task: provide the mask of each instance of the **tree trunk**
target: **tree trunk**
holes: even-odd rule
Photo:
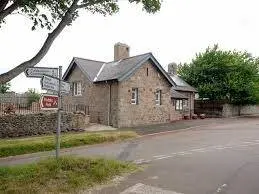
[[[71,22],[72,18],[72,14],[77,8],[77,2],[80,0],[74,0],[72,4],[56,28],[50,33],[49,34],[40,50],[38,51],[34,57],[29,60],[22,63],[16,67],[7,72],[0,75],[0,84],[3,84],[8,82],[26,70],[26,68],[32,67],[34,66],[41,61],[42,58],[46,55],[49,50],[51,46],[54,41],[66,26]]]

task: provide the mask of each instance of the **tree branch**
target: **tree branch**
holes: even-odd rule
[[[16,67],[7,72],[0,75],[0,84],[3,84],[8,82],[17,76],[21,73],[25,71],[26,68],[32,67],[36,65],[47,53],[51,46],[54,41],[62,31],[71,21],[73,12],[75,12],[77,8],[77,4],[79,0],[74,0],[67,12],[65,14],[60,22],[57,26],[52,32],[48,34],[48,36],[45,41],[42,47],[41,48],[34,57],[29,60],[22,63]]]
[[[0,13],[0,22],[4,20],[5,17],[9,15],[19,7],[18,1],[15,1],[15,2],[5,9],[1,10]]]
[[[0,13],[3,9],[4,10],[7,5],[9,1],[10,0],[1,0],[0,5]]]
[[[79,9],[87,7],[92,4],[90,3],[87,3],[83,4],[77,5],[78,10]]]

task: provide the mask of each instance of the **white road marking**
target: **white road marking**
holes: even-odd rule
[[[134,160],[133,163],[136,164],[146,164],[151,162],[151,160],[139,159],[138,160]]]
[[[167,155],[157,155],[153,156],[154,158],[158,158],[166,156]]]
[[[153,177],[148,177],[148,179],[150,179],[154,180],[158,179],[158,176],[151,176]]]
[[[170,155],[172,156],[169,155],[168,156],[164,156],[159,158],[153,159],[156,160],[160,160],[170,158],[175,156]]]
[[[183,151],[171,153],[167,155],[163,154],[164,155],[156,155],[152,157],[155,159],[147,160],[141,159],[133,161],[135,162],[133,163],[139,164],[146,163],[144,162],[148,163],[152,161],[160,160],[180,156],[190,155],[196,153],[203,153],[213,151],[231,149],[246,147],[249,147],[257,145],[259,145],[259,140],[249,140],[251,141],[246,141],[234,144],[231,144],[229,143],[224,146],[225,145],[221,145],[211,146],[199,148]]]
[[[225,184],[221,185],[217,190],[216,193],[220,193],[226,186],[227,188],[227,184]]]
[[[132,162],[136,164],[140,164],[145,160],[143,159],[138,159],[134,161]]]
[[[184,194],[182,193],[178,193],[174,191],[164,190],[160,188],[147,185],[141,183],[137,183],[137,184],[133,186],[128,188],[119,194],[159,194],[157,193],[162,194]]]
[[[195,152],[199,152],[205,150],[207,148],[199,148],[197,149],[193,149],[189,151]]]
[[[193,153],[186,151],[188,152],[183,152],[185,151],[181,152],[178,152],[177,155],[184,156],[185,155],[189,155]]]

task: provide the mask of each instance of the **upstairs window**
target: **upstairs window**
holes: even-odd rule
[[[157,90],[155,94],[155,101],[156,105],[161,105],[161,90]]]
[[[138,104],[138,88],[132,88],[131,104]]]
[[[82,94],[82,89],[81,82],[73,82],[73,95],[76,96],[81,96]]]

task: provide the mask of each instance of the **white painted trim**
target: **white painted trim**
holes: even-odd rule
[[[97,81],[98,76],[99,76],[103,69],[106,63],[104,63],[98,72],[96,76],[93,81],[95,81],[93,82]]]

